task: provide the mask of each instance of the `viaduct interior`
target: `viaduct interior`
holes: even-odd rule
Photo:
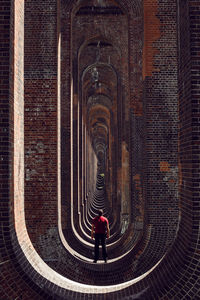
[[[0,234],[0,299],[5,300],[59,299],[80,300],[185,299],[196,299],[200,298],[199,188],[199,53],[197,47],[199,43],[199,5],[197,1],[129,0],[4,0],[0,7],[4,21],[3,33],[6,40],[1,56],[4,68],[0,81],[4,97],[1,107],[2,149],[0,187],[2,199],[0,219],[1,223]],[[105,265],[102,258],[94,265],[94,242],[91,238],[91,224],[99,209],[103,210],[110,223],[110,236],[107,240],[108,261]]]

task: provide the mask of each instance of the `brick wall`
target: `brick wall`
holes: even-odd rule
[[[36,3],[33,1],[26,1],[25,6],[25,24],[24,67],[24,106],[25,118],[24,122],[25,146],[25,210],[26,222],[28,230],[35,247],[41,242],[40,248],[43,248],[43,243],[40,241],[42,236],[46,234],[53,227],[57,225],[57,121],[57,61],[56,57],[57,51],[57,33],[56,24],[57,22],[56,1],[43,1]]]
[[[19,119],[23,119],[23,115],[21,111],[23,108],[23,52],[20,52],[23,42],[23,1],[3,1],[0,8],[1,24],[1,94],[1,167],[1,178],[0,225],[0,246],[1,250],[0,259],[0,279],[1,283],[0,288],[0,298],[7,300],[20,298],[27,299],[37,299],[39,295],[35,293],[34,288],[30,288],[30,284],[34,284],[23,272],[16,257],[14,249],[19,246],[14,232],[13,217],[13,197],[16,190],[20,184],[16,184],[15,191],[13,184],[13,171],[17,169],[15,163],[22,152],[17,150],[15,157],[13,156],[14,146],[13,142],[15,137],[17,141],[15,149],[18,147],[19,141],[18,137],[23,136],[23,128],[21,128],[20,123],[16,124]],[[24,179],[19,177],[16,177],[16,183]],[[14,132],[14,120],[16,125]],[[15,119],[14,116],[14,106],[15,108]],[[46,294],[41,291],[42,295]],[[20,139],[20,143],[24,141]],[[23,143],[21,148],[23,149]]]
[[[144,31],[143,72],[145,89],[144,106],[144,121],[146,128],[140,130],[146,140],[145,144],[146,152],[144,155],[145,159],[143,166],[144,181],[146,201],[146,207],[148,222],[147,226],[149,231],[150,237],[144,256],[149,255],[150,260],[153,264],[154,258],[154,254],[162,256],[173,242],[175,238],[177,229],[179,209],[178,206],[178,149],[178,100],[177,95],[178,91],[177,72],[177,54],[176,15],[176,4],[173,0],[166,3],[162,1],[144,1],[144,10],[145,24]],[[140,263],[142,267],[145,263],[142,255]]]
[[[23,76],[22,71],[23,53],[20,49],[21,41],[13,42],[18,33],[23,32],[23,1],[19,3],[4,0],[0,8],[2,41],[0,81],[1,87],[1,138],[0,225],[0,253],[1,282],[0,291],[2,299],[110,299],[184,299],[198,299],[199,295],[199,130],[199,62],[198,54],[199,32],[199,5],[197,1],[178,1],[178,8],[174,1],[152,0],[145,0],[142,7],[138,1],[121,1],[122,7],[134,11],[135,20],[130,25],[130,93],[132,97],[130,103],[130,118],[131,174],[133,178],[131,189],[133,198],[132,209],[137,205],[137,211],[132,212],[132,224],[137,220],[134,227],[145,233],[137,239],[137,245],[129,253],[125,252],[130,248],[128,237],[137,238],[133,227],[129,227],[118,251],[112,246],[108,247],[111,256],[117,257],[118,253],[126,253],[124,259],[117,259],[106,265],[95,265],[71,255],[70,250],[65,248],[61,242],[57,226],[57,25],[57,1],[25,1],[25,60],[24,87],[25,187],[25,206],[26,226],[33,245],[48,266],[62,275],[78,283],[80,289],[74,290],[74,283],[61,289],[57,274],[45,272],[46,268],[32,252],[35,263],[26,259],[25,254],[31,251],[19,210],[16,215],[18,219],[18,225],[14,224],[13,211],[17,204],[16,200],[16,188],[23,187],[21,176],[15,176],[15,189],[13,189],[13,167],[19,167],[18,174],[23,175],[22,164],[17,157],[13,157],[14,137],[16,138],[15,148],[22,152],[23,146],[17,143],[23,136],[21,128],[15,124],[17,116],[21,125],[23,118]],[[72,1],[61,1],[62,14],[58,16],[64,24],[69,24],[62,30],[62,47],[66,43],[66,51],[61,54],[61,96],[62,144],[61,159],[67,163],[61,169],[63,194],[62,203],[64,208],[70,196],[70,182],[66,180],[71,176],[71,167],[67,168],[70,157],[70,57],[69,53],[70,27],[70,9]],[[92,256],[91,247],[73,238],[73,231],[67,230],[65,237],[73,240],[71,247],[85,257]],[[108,286],[128,281],[145,273],[161,259],[160,263],[147,275],[115,292]],[[138,43],[134,47],[134,37],[141,35],[143,25],[136,19],[144,9],[144,40],[136,39]],[[106,292],[95,294],[94,284],[108,285],[101,288]],[[18,243],[19,236],[24,238],[23,252]],[[63,214],[63,218],[70,214],[70,206]],[[89,284],[85,290],[79,283]],[[132,73],[137,66],[137,73]],[[82,233],[86,240],[91,241]],[[139,160],[134,161],[135,155]],[[78,215],[74,220],[78,222]],[[16,237],[15,227],[18,231]]]

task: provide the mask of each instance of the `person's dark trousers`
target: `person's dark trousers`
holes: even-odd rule
[[[102,253],[104,261],[108,260],[107,259],[106,241],[106,235],[104,234],[95,234],[95,259],[93,260],[97,261],[99,258],[99,246],[101,242],[102,248]]]

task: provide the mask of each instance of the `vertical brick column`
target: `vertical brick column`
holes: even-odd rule
[[[9,126],[9,112],[12,111],[12,101],[9,102],[9,97],[10,93],[9,88],[10,78],[12,79],[9,72],[10,70],[10,54],[13,52],[10,52],[10,31],[12,27],[10,23],[11,6],[10,1],[4,1],[4,5],[1,5],[1,9],[0,20],[1,20],[0,27],[0,40],[1,44],[0,61],[0,101],[1,99],[0,106],[0,181],[0,203],[1,213],[0,217],[2,222],[7,220],[7,216],[9,197],[9,187],[8,183],[10,178],[9,166],[10,158],[9,147],[9,143],[10,127],[12,132],[12,126]]]
[[[179,162],[180,160],[180,193],[183,217],[186,222],[182,223],[181,229],[184,233],[185,239],[180,242],[184,248],[188,246],[188,240],[189,242],[192,226],[192,211],[193,191],[192,187],[193,183],[193,176],[195,177],[195,174],[193,175],[193,171],[192,154],[194,145],[193,140],[193,129],[194,125],[192,115],[192,103],[195,104],[192,98],[192,87],[191,83],[192,71],[191,69],[192,65],[190,35],[190,30],[193,30],[193,40],[196,33],[194,33],[195,29],[195,20],[193,20],[193,25],[191,28],[189,6],[189,1],[181,2],[180,0],[179,5],[179,77],[179,85],[180,127]],[[193,67],[194,65],[195,60],[193,62]]]
[[[24,84],[25,93],[24,97],[25,109],[24,131],[25,139],[25,208],[27,228],[31,238],[35,245],[44,256],[47,256],[46,249],[44,241],[51,240],[52,232],[55,232],[57,227],[57,1],[53,0],[49,1],[37,1],[29,0],[25,2],[25,35],[24,68],[24,75],[25,79]]]
[[[199,19],[200,11],[200,4],[196,1],[190,1],[190,9],[189,7],[190,15],[190,21],[191,43],[190,51],[191,55],[191,92],[192,100],[191,98],[192,109],[191,114],[192,112],[192,150],[193,158],[192,156],[193,176],[192,184],[193,198],[194,220],[193,226],[196,238],[198,238],[198,234],[197,225],[200,218],[200,208],[199,204],[200,194],[200,148],[200,91],[200,17]]]
[[[40,293],[44,295],[38,287],[36,289],[33,282],[23,273],[21,266],[16,258],[14,248],[19,254],[18,242],[15,236],[13,219],[14,205],[13,201],[14,189],[17,190],[23,182],[23,139],[18,137],[23,137],[23,51],[23,35],[24,25],[23,21],[24,13],[24,0],[18,0],[14,1],[6,0],[0,2],[0,20],[1,18],[0,31],[1,48],[0,57],[0,148],[0,239],[0,299],[43,299]],[[14,163],[19,160],[22,164],[18,165],[17,171]],[[13,179],[14,172],[16,176],[15,187]],[[22,151],[17,150],[19,143]],[[17,152],[14,158],[14,146]],[[24,191],[20,188],[21,195],[21,197]],[[14,136],[17,144],[14,145]],[[14,130],[14,120],[16,125]],[[23,228],[21,228],[20,232],[23,232]],[[22,121],[18,123],[20,118]],[[28,285],[32,285],[32,288]]]
[[[183,299],[185,298],[196,299],[200,297],[199,283],[199,267],[200,263],[199,258],[199,218],[200,213],[199,200],[200,195],[199,184],[199,91],[199,28],[200,24],[199,15],[199,1],[178,1],[177,13],[178,31],[178,48],[179,68],[178,72],[179,86],[179,176],[179,188],[180,192],[179,201],[180,205],[179,226],[176,239],[171,251],[170,250],[163,265],[162,263],[163,270],[168,282],[164,289],[161,283],[161,289],[154,292],[161,299]]]
[[[187,258],[184,268],[188,275],[184,280],[184,285],[189,287],[187,291],[191,298],[198,298],[199,292],[198,273],[193,269],[188,267],[195,264],[197,271],[199,268],[199,246],[200,248],[199,231],[200,208],[199,204],[200,192],[200,166],[199,162],[200,156],[200,146],[199,142],[200,132],[200,112],[199,108],[200,100],[200,58],[199,60],[200,47],[199,43],[200,39],[200,21],[199,17],[200,11],[200,5],[199,1],[191,1],[179,1],[179,77],[180,111],[180,187],[180,196],[182,211],[182,220],[180,228],[181,237],[180,242],[180,248],[185,250]],[[182,289],[179,294],[182,298],[185,295]]]
[[[199,281],[200,255],[199,226],[200,211],[199,168],[199,92],[199,1],[178,1],[179,59],[179,103],[180,133],[179,138],[180,202],[179,227],[176,227],[178,218],[176,196],[176,174],[171,172],[177,163],[177,139],[176,82],[177,59],[176,52],[176,16],[177,8],[174,1],[152,0],[143,0],[153,23],[149,22],[145,34],[145,52],[144,92],[143,111],[147,118],[147,147],[149,175],[147,189],[147,207],[149,211],[149,229],[146,241],[146,250],[131,257],[99,268],[66,255],[59,244],[53,243],[57,221],[56,186],[56,47],[56,1],[50,0],[3,0],[0,7],[0,33],[2,45],[0,55],[0,98],[0,218],[0,296],[3,300],[18,299],[30,300],[55,298],[60,299],[107,299],[111,300],[131,298],[152,299],[196,299],[200,298]],[[14,206],[12,200],[14,183],[16,189],[23,185],[23,163],[19,163],[23,156],[23,135],[22,131],[23,109],[23,44],[22,40],[23,24],[23,2],[26,2],[25,27],[25,167],[26,174],[25,201],[27,227],[32,240],[44,259],[54,259],[56,255],[61,258],[60,265],[56,262],[54,267],[63,275],[73,280],[91,284],[91,276],[98,285],[100,280],[108,285],[130,279],[141,274],[161,258],[166,248],[167,252],[160,264],[143,279],[121,290],[106,294],[87,294],[87,290],[72,291],[67,283],[64,289],[59,286],[61,277],[48,276],[51,280],[38,275],[25,258],[15,237],[12,214]],[[65,85],[70,84],[69,59],[65,57],[67,64],[62,64],[62,76]],[[62,136],[65,140],[64,146],[68,147],[63,154],[70,158],[69,131],[67,122]],[[142,105],[137,105],[137,117],[131,123],[141,130],[140,116]],[[69,89],[64,86],[63,107],[68,113],[64,96],[69,96]],[[140,177],[135,175],[136,188],[140,191]],[[13,169],[14,132],[16,155],[14,162],[18,162]],[[70,34],[65,32],[64,43],[68,41]],[[19,234],[23,235],[25,226],[21,226]],[[12,180],[13,170],[16,176],[16,182]],[[20,222],[21,210],[16,213]],[[88,292],[96,287],[88,285]],[[16,252],[19,258],[20,266],[15,256]],[[41,272],[44,266],[38,262]],[[138,133],[134,142],[141,137]],[[59,251],[54,255],[54,248]],[[71,2],[63,0],[67,5]],[[25,247],[29,244],[24,240]],[[70,176],[70,170],[65,171]],[[44,295],[46,290],[50,295]],[[161,36],[156,35],[160,30]]]
[[[151,257],[150,261],[153,262],[155,252],[161,257],[172,243],[175,238],[178,220],[178,157],[177,153],[178,145],[178,84],[177,76],[178,66],[177,60],[176,9],[176,3],[173,1],[164,2],[159,0],[144,0],[144,36],[143,59],[144,99],[145,131],[141,131],[145,138],[145,145],[146,151],[144,168],[145,180],[145,187],[147,222],[148,226],[147,231],[151,236],[146,249],[146,255]],[[141,259],[141,267],[143,263]]]
[[[12,162],[13,138],[13,124],[12,120],[13,104],[13,92],[9,85],[13,74],[13,64],[11,69],[10,66],[10,61],[13,61],[13,53],[11,48],[10,50],[10,44],[13,38],[13,8],[10,0],[6,0],[0,8],[0,43],[1,47],[0,58],[0,272],[1,276],[0,293],[3,297],[7,297],[7,295],[12,293],[12,289],[9,288],[6,282],[7,278],[13,276],[8,274],[12,269],[12,264],[10,261],[11,244],[9,214],[10,208],[10,204],[9,200],[10,198]]]

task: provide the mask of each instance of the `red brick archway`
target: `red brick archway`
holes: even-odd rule
[[[91,242],[85,243],[90,219],[77,217],[72,224],[77,227],[70,231],[64,219],[70,215],[70,211],[61,196],[62,213],[62,230],[69,230],[64,237],[58,229],[58,191],[71,200],[71,187],[66,179],[71,178],[71,171],[62,164],[61,176],[57,178],[60,162],[65,162],[63,156],[67,155],[67,160],[71,158],[71,144],[64,141],[77,138],[71,133],[71,122],[67,128],[64,116],[75,112],[65,105],[67,99],[71,99],[70,79],[71,65],[67,54],[70,49],[69,41],[71,24],[70,13],[72,1],[61,1],[61,14],[57,14],[60,2],[52,0],[40,2],[30,0],[25,2],[21,1],[5,1],[3,12],[6,20],[10,17],[9,23],[3,28],[6,39],[10,39],[10,50],[7,42],[3,48],[4,68],[1,84],[6,97],[3,103],[3,112],[5,117],[2,121],[3,127],[4,149],[2,153],[1,178],[2,206],[0,236],[2,241],[1,248],[1,293],[5,299],[21,297],[29,299],[54,297],[64,299],[89,297],[90,293],[98,299],[106,298],[111,299],[129,297],[156,298],[160,299],[169,298],[198,297],[198,259],[199,213],[198,162],[198,98],[198,54],[193,47],[198,36],[196,14],[198,7],[195,1],[181,1],[176,8],[174,1],[163,2],[158,0],[149,2],[131,1],[116,2],[128,16],[133,12],[134,19],[129,18],[131,31],[129,38],[130,44],[129,81],[131,94],[129,122],[131,130],[129,146],[126,150],[131,152],[131,206],[131,225],[119,240],[113,237],[109,253],[115,253],[117,244],[124,245],[120,249],[122,257],[112,261],[105,266],[101,264],[94,266],[88,261],[76,256],[76,251],[84,257],[90,257]],[[93,109],[95,118],[100,118],[100,124],[93,123],[92,139],[101,136],[95,148],[103,152],[108,124],[102,120],[108,118],[108,106],[105,114],[97,115]],[[56,34],[60,17],[63,24],[67,23],[66,29],[61,26],[62,37],[60,47]],[[178,117],[177,104],[179,98],[179,149],[177,154],[177,123]],[[176,38],[177,22],[176,13],[178,9],[178,23],[179,45]],[[129,237],[134,238],[137,244],[132,250]],[[64,245],[73,236],[72,248],[67,250],[68,244]],[[77,231],[82,239],[75,244]],[[66,53],[62,51],[57,53],[57,48],[64,49],[67,44]],[[177,169],[180,174],[179,187],[177,183]],[[95,285],[97,281],[106,284],[99,287]],[[103,99],[97,95],[109,105],[108,95]],[[24,53],[23,52],[23,31],[25,36]],[[139,37],[144,33],[143,44]],[[179,55],[179,62],[177,56],[177,47]],[[60,119],[59,111],[63,112]],[[9,63],[4,59],[9,57]],[[110,275],[117,274],[115,278]]]

